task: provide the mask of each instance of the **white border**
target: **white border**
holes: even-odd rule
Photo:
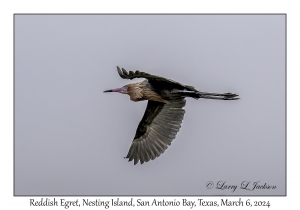
[[[34,209],[29,206],[29,197],[14,197],[13,194],[13,14],[16,13],[286,13],[287,15],[287,82],[288,80],[287,89],[288,102],[287,113],[287,152],[288,163],[287,180],[287,197],[248,197],[252,200],[268,200],[271,204],[271,209],[282,209],[282,208],[298,206],[298,200],[299,183],[298,178],[300,174],[298,156],[299,158],[299,136],[297,119],[300,119],[297,110],[300,104],[298,99],[299,93],[299,62],[300,36],[299,32],[300,20],[299,9],[297,1],[253,0],[249,1],[233,0],[181,0],[163,1],[154,0],[150,1],[132,0],[111,0],[107,1],[95,0],[78,1],[78,0],[69,1],[57,0],[45,1],[31,0],[27,1],[15,0],[2,0],[0,4],[1,15],[0,22],[1,33],[0,46],[0,112],[0,163],[1,167],[0,192],[0,205],[1,209]],[[220,197],[204,197],[205,200],[220,200]],[[238,199],[238,197],[226,197],[232,200]],[[89,209],[100,208],[105,209],[102,207],[90,207]],[[176,197],[178,201],[182,197]],[[247,197],[242,197],[244,201]],[[104,199],[110,199],[108,196]],[[62,209],[64,207],[56,207]]]

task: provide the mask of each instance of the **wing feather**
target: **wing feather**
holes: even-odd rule
[[[154,86],[158,86],[166,88],[170,87],[175,88],[175,87],[179,89],[184,89],[192,91],[197,91],[193,86],[185,85],[182,84],[178,82],[159,76],[153,75],[143,72],[136,70],[135,72],[131,71],[129,71],[129,74],[124,68],[120,69],[117,65],[117,70],[121,78],[125,79],[129,79],[131,80],[135,78],[144,78],[148,80],[150,84]]]
[[[151,160],[153,160],[158,156],[156,154],[159,152],[157,151],[156,150],[151,142],[149,145],[149,148],[151,152]]]
[[[130,161],[134,160],[134,164],[136,164],[140,161],[141,164],[148,161],[153,160],[158,157],[170,146],[172,141],[176,136],[181,126],[185,111],[183,108],[185,105],[185,99],[180,99],[178,100],[172,100],[167,103],[163,103],[154,101],[148,101],[147,107],[145,111],[144,115],[137,129],[136,134],[126,157]],[[129,75],[131,74],[129,71]]]
[[[151,157],[147,143],[147,141],[144,141],[143,144],[143,148],[144,150],[142,151],[146,151],[144,153],[144,161],[147,162],[151,159]],[[142,165],[142,162],[141,163]]]
[[[140,148],[139,146],[140,150],[141,151],[145,151],[143,152],[138,153],[140,154],[140,161],[142,165],[145,161],[146,152],[144,147],[144,143],[142,140],[140,143]]]

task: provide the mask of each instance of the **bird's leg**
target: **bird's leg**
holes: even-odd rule
[[[236,97],[238,96],[237,94],[229,93],[220,94],[216,93],[199,92],[198,92],[197,91],[199,98],[213,99],[226,100],[235,100],[240,99]]]
[[[201,98],[211,99],[228,100],[235,100],[240,99],[236,97],[238,96],[237,94],[229,93],[220,94],[218,93],[214,93],[202,92],[196,91],[184,90],[181,90],[177,91],[173,91],[172,94],[173,97],[179,96],[177,97],[192,97],[196,99]]]

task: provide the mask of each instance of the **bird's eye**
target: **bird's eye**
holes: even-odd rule
[[[125,86],[123,87],[122,88],[123,91],[127,90],[127,87]]]

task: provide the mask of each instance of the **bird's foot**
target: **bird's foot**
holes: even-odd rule
[[[235,100],[240,99],[236,97],[239,96],[237,94],[229,93],[225,93],[223,94],[224,98],[222,99],[227,100]]]

